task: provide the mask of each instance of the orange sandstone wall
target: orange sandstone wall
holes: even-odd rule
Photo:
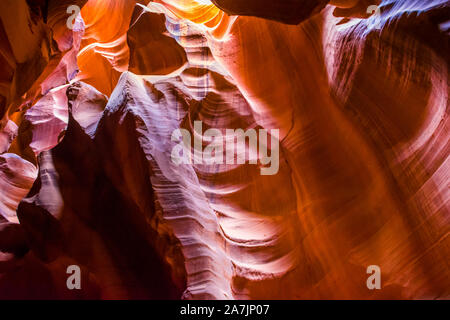
[[[283,0],[158,0],[154,1],[114,0],[1,0],[0,13],[0,298],[126,299],[448,299],[450,294],[449,251],[450,196],[449,123],[449,9],[447,1],[381,0]],[[235,141],[229,129],[269,133],[267,147],[277,165],[275,174],[262,174],[267,158],[249,142],[223,149],[222,142]],[[228,152],[234,159],[247,155],[245,163],[228,162],[208,163],[196,153],[200,149]],[[190,139],[183,152],[193,152],[192,162],[181,164],[174,162],[174,149],[180,146],[175,134],[187,134]],[[81,267],[82,290],[68,290],[66,270],[71,264]],[[380,266],[382,283],[380,290],[368,290],[367,266]],[[207,131],[221,133],[219,142],[205,140]]]

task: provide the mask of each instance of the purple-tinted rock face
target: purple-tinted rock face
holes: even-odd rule
[[[449,9],[447,1],[381,0],[241,0],[74,1],[1,0],[0,11],[0,298],[119,299],[449,299],[449,171]],[[67,289],[68,266],[79,266],[83,284],[80,290]],[[381,290],[368,290],[367,267],[378,266],[382,275]]]

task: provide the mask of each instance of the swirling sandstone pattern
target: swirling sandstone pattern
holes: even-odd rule
[[[307,299],[425,299],[446,299],[450,298],[449,245],[450,207],[449,81],[448,77],[450,8],[447,1],[386,0],[380,1],[354,0],[255,0],[158,0],[154,1],[114,0],[2,0],[0,8],[0,298],[34,298]],[[259,164],[174,164],[171,159],[173,130],[185,129],[195,136],[194,121],[202,121],[204,129],[278,129],[280,133],[279,171],[274,175],[261,175]],[[83,290],[66,290],[66,267],[73,264],[82,267]],[[382,290],[368,290],[366,267],[377,264],[382,270]],[[83,8],[72,29],[67,28],[67,6]],[[244,151],[254,158],[262,157],[247,145],[247,150],[233,149],[234,156]],[[366,8],[375,3],[381,12],[370,16]]]

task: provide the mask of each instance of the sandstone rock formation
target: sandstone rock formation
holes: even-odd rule
[[[188,299],[446,299],[450,298],[449,246],[450,200],[449,117],[449,33],[450,7],[445,0],[418,1],[412,0],[288,0],[280,1],[220,0],[63,0],[2,0],[0,8],[0,298],[109,299],[113,298]],[[231,149],[233,160],[243,154],[258,163],[193,163],[179,165],[173,162],[174,133],[183,130],[197,140],[195,122],[207,129],[219,129],[226,141],[235,140],[226,129],[259,130],[279,130],[279,167],[275,175],[261,175],[265,157],[249,144]],[[67,266],[78,265],[82,271],[82,290],[66,289]],[[382,290],[368,290],[366,267],[378,264],[382,273]],[[71,4],[82,8],[71,29],[67,25]],[[378,5],[379,11],[371,15],[369,5]],[[268,153],[277,151],[272,142]]]

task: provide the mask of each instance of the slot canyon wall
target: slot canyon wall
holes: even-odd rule
[[[449,68],[450,4],[443,0],[154,0],[1,0],[0,11],[0,299],[450,299],[450,203],[450,175]],[[197,162],[174,164],[172,153],[178,144],[172,133],[188,132],[196,139],[195,123],[201,122],[204,130],[217,128],[228,142],[227,129],[266,130],[280,145],[268,144],[269,152],[279,152],[277,174],[263,175],[264,156],[247,143],[230,151],[233,158],[245,153],[256,162],[212,164]],[[82,290],[68,290],[66,269],[71,265],[81,266]],[[377,264],[381,270],[382,290],[368,290],[366,267]],[[367,13],[370,5],[377,5],[380,11]]]

